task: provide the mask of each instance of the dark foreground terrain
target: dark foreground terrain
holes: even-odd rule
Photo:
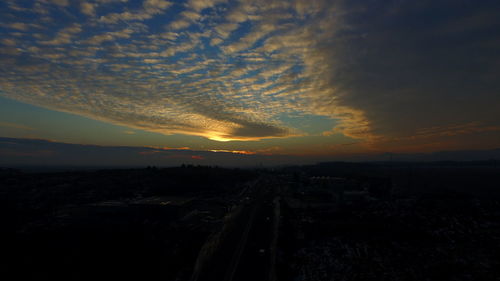
[[[11,169],[0,169],[0,207],[2,255],[0,276],[15,276],[15,280],[93,280],[97,279],[178,280],[329,280],[500,280],[497,270],[500,266],[500,165],[492,161],[469,163],[374,163],[370,164],[330,163],[273,170],[245,170],[187,166],[172,168],[29,173]]]

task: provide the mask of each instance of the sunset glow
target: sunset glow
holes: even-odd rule
[[[453,150],[497,148],[500,141],[498,58],[498,20],[494,12],[498,5],[493,1],[456,3],[452,1],[426,1],[420,5],[408,0],[397,4],[389,1],[265,0],[240,1],[220,0],[197,0],[177,1],[155,0],[134,1],[128,0],[43,0],[25,1],[8,0],[0,2],[0,137],[47,139],[67,143],[117,146],[162,147],[188,147],[195,151],[221,151],[254,154],[304,155],[309,156],[368,155],[387,152],[414,153]]]

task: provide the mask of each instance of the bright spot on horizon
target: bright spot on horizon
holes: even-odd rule
[[[253,0],[249,1],[201,0],[172,1],[160,0],[129,1],[108,0],[63,1],[43,0],[23,1],[7,0],[0,3],[0,126],[3,137],[51,139],[81,143],[145,146],[189,147],[206,150],[247,151],[254,153],[317,155],[358,154],[390,151],[415,152],[457,149],[497,148],[500,134],[500,122],[496,106],[500,101],[500,83],[496,72],[498,59],[498,3],[443,3],[436,1],[415,6],[412,1],[387,2],[382,0],[363,3],[341,0]]]

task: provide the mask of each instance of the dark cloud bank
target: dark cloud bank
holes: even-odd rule
[[[340,89],[339,103],[363,111],[370,122],[372,131],[376,134],[393,137],[414,135],[419,129],[440,126],[444,132],[450,126],[474,122],[480,127],[500,125],[499,111],[500,99],[500,38],[500,1],[342,1],[342,28],[336,29],[331,41],[325,44],[324,53],[329,58],[331,78],[330,84]],[[494,139],[482,140],[490,145],[499,140],[497,132]]]

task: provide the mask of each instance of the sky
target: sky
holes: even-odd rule
[[[371,155],[383,153],[429,153],[434,151],[492,149],[500,146],[500,2],[484,0],[467,1],[353,0],[198,0],[176,1],[154,0],[41,0],[27,1],[5,0],[0,2],[0,137],[82,145],[94,145],[106,147],[140,147],[179,151],[232,153],[238,155],[259,155],[284,159],[323,159],[356,155]],[[3,144],[0,155],[22,155],[21,148]]]

